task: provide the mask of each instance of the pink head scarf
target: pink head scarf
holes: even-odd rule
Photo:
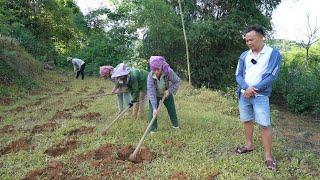
[[[113,72],[113,67],[111,66],[100,66],[100,72],[99,70],[100,76],[102,76],[103,77],[108,75],[111,74],[112,70]]]
[[[154,71],[157,69],[161,69],[165,74],[168,74],[170,65],[168,64],[163,56],[151,56],[149,62],[150,68],[153,72]]]

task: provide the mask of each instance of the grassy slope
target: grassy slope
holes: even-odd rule
[[[203,179],[215,171],[219,173],[218,177],[222,179],[234,179],[245,178],[260,179],[264,178],[271,179],[285,179],[289,178],[308,179],[320,176],[319,145],[319,124],[302,122],[300,118],[273,108],[272,113],[275,134],[274,141],[274,155],[280,168],[276,173],[268,171],[265,167],[263,160],[263,152],[259,130],[257,126],[254,136],[255,140],[256,150],[249,155],[236,155],[233,150],[237,145],[241,145],[244,139],[242,125],[238,119],[236,103],[217,92],[204,89],[195,89],[183,84],[175,98],[181,125],[181,131],[175,131],[171,128],[165,108],[161,110],[159,121],[159,131],[155,134],[148,136],[144,144],[157,154],[157,158],[150,163],[142,164],[143,171],[136,173],[123,173],[123,168],[119,166],[119,174],[125,178],[165,179],[174,174],[182,173],[193,179]],[[50,82],[47,87],[51,91],[41,92],[20,101],[13,105],[0,107],[0,113],[4,120],[0,122],[0,128],[10,124],[21,130],[14,134],[1,134],[0,139],[1,149],[12,141],[27,136],[31,133],[23,130],[30,130],[36,125],[46,123],[59,111],[72,107],[81,101],[89,108],[72,112],[72,119],[56,119],[61,126],[53,131],[33,135],[32,141],[35,146],[33,150],[11,153],[0,157],[0,179],[23,178],[28,171],[47,166],[48,162],[54,160],[59,160],[68,164],[72,156],[97,148],[106,143],[119,144],[129,144],[136,146],[146,126],[146,120],[135,120],[128,117],[122,119],[113,126],[107,136],[100,136],[101,130],[114,118],[117,111],[116,102],[116,97],[103,97],[93,100],[85,98],[91,94],[96,93],[101,89],[109,91],[113,88],[111,83],[94,78],[88,78],[83,81],[67,77],[61,78],[50,73]],[[80,144],[77,149],[61,156],[54,158],[43,153],[46,149],[59,142],[66,139],[64,133],[83,125],[96,126],[95,133],[83,135],[78,138]],[[85,176],[101,173],[90,165],[90,160],[76,166],[72,166],[67,170],[76,175]],[[78,117],[89,112],[100,112],[101,120],[84,121]],[[22,107],[22,111],[17,112],[17,107]],[[168,141],[173,142],[173,146],[165,142]]]
[[[43,72],[40,63],[38,62],[29,54],[13,39],[6,37],[0,36],[0,101],[3,99],[15,100],[28,95],[30,91],[40,87],[39,86],[38,81],[41,81],[41,76]]]

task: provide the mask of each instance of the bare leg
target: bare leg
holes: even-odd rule
[[[245,133],[246,139],[246,143],[245,147],[248,149],[253,149],[253,136],[254,126],[254,122],[252,121],[247,121],[249,122],[244,122]]]
[[[272,147],[272,136],[271,127],[262,127],[262,139],[265,152],[265,159],[268,160],[272,160],[272,153],[271,155]]]

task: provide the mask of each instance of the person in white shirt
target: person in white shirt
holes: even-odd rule
[[[245,40],[249,48],[249,49],[241,54],[238,63],[237,69],[235,75],[239,87],[238,90],[240,119],[244,125],[246,141],[245,145],[236,148],[237,153],[241,154],[250,152],[254,150],[253,141],[253,137],[254,123],[258,124],[261,128],[262,140],[264,148],[267,168],[271,170],[276,170],[276,163],[271,154],[272,146],[272,138],[270,114],[269,97],[272,91],[272,84],[276,78],[279,72],[281,59],[282,59],[279,51],[268,46],[264,42],[264,32],[262,28],[253,26],[248,28],[246,31]]]
[[[77,72],[76,77],[77,79],[81,73],[82,79],[83,81],[84,77],[85,73],[84,74],[85,66],[85,62],[83,60],[76,58],[69,57],[68,56],[67,61],[71,61],[74,67],[74,72],[78,71]]]

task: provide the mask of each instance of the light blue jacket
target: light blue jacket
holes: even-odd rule
[[[262,79],[258,84],[253,87],[257,89],[257,93],[261,95],[270,96],[272,91],[272,85],[273,81],[277,78],[280,68],[280,66],[282,59],[281,55],[279,51],[275,49],[273,49],[269,60],[266,72],[262,75]],[[236,80],[238,84],[238,87],[237,94],[239,98],[241,94],[241,89],[245,90],[249,87],[244,78],[245,76],[246,69],[245,62],[246,56],[249,51],[249,49],[241,54],[239,59],[237,69],[235,74],[236,76]]]

